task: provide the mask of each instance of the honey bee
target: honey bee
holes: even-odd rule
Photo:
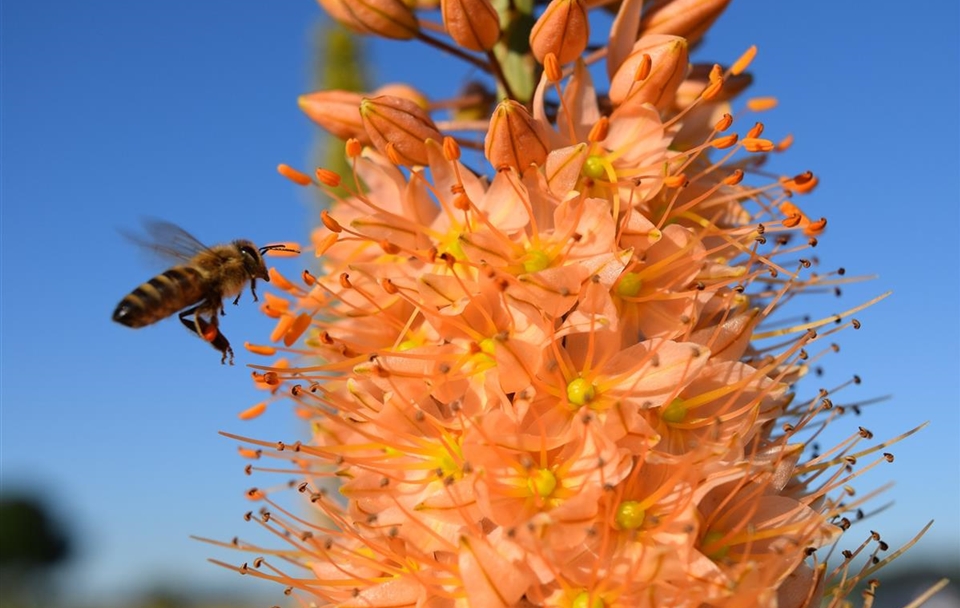
[[[257,278],[270,282],[263,255],[272,250],[297,252],[281,244],[256,247],[251,241],[240,239],[228,243],[207,247],[184,230],[171,223],[153,220],[144,223],[149,239],[129,235],[125,235],[140,245],[162,256],[180,263],[142,284],[123,298],[113,312],[113,320],[128,327],[139,328],[155,323],[179,311],[178,317],[185,327],[210,344],[221,353],[221,364],[229,360],[233,366],[234,354],[229,342],[220,330],[218,316],[225,314],[223,299],[236,296],[232,303],[238,304],[242,292],[248,281],[254,301],[258,301],[255,290]]]

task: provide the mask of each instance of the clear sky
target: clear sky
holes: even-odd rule
[[[246,237],[257,243],[304,239],[312,217],[303,193],[275,174],[277,162],[306,166],[316,130],[296,107],[296,96],[309,90],[311,33],[322,17],[315,2],[227,0],[147,2],[6,0],[2,5],[2,409],[0,442],[3,491],[25,488],[41,493],[79,537],[79,558],[64,578],[71,596],[103,600],[160,580],[178,586],[253,588],[252,583],[206,563],[206,556],[242,560],[187,538],[191,534],[227,539],[250,532],[243,493],[251,484],[232,442],[216,435],[225,430],[272,440],[296,437],[296,420],[281,406],[253,422],[241,422],[235,414],[259,399],[243,366],[255,357],[238,348],[236,367],[220,366],[216,354],[172,321],[134,332],[109,320],[118,299],[153,273],[116,229],[135,228],[143,215],[177,221],[207,243]],[[790,174],[812,169],[822,178],[818,192],[803,201],[806,210],[831,222],[817,252],[825,271],[843,265],[850,275],[877,274],[875,281],[845,287],[843,299],[815,303],[814,313],[829,315],[892,289],[892,297],[857,315],[864,328],[840,334],[841,352],[824,360],[826,375],[800,387],[809,393],[860,374],[864,384],[844,393],[850,400],[893,395],[858,419],[846,419],[836,431],[845,436],[860,423],[886,439],[928,420],[928,429],[891,449],[898,458],[857,484],[865,492],[895,477],[897,485],[885,496],[896,503],[850,536],[850,544],[876,529],[896,548],[932,518],[937,523],[916,549],[957,559],[960,542],[960,281],[958,27],[957,2],[775,2],[736,0],[694,58],[730,62],[752,43],[759,47],[752,95],[776,95],[781,106],[761,117],[772,140],[793,133],[796,146],[773,166]],[[374,83],[412,79],[431,95],[451,93],[447,83],[463,81],[411,45],[374,44]],[[224,319],[225,332],[238,347],[246,339],[263,341],[272,326],[245,297]],[[280,259],[278,267],[294,274],[307,262]]]

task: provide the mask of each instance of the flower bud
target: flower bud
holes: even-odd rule
[[[615,106],[638,106],[645,103],[652,104],[662,111],[673,103],[676,90],[686,75],[688,67],[688,45],[686,40],[677,36],[651,35],[639,39],[634,45],[630,54],[616,72],[611,80],[609,95]],[[638,70],[648,60],[644,57],[649,57],[649,72],[641,80],[636,79]]]
[[[443,23],[449,35],[460,46],[473,51],[483,51],[490,50],[498,41],[501,33],[498,13],[489,0],[442,0],[441,6]]]
[[[531,115],[521,103],[508,99],[501,102],[494,111],[485,140],[485,155],[494,168],[499,170],[505,167],[512,167],[522,172],[531,165],[543,165],[549,151],[548,140],[544,126]]]
[[[298,104],[301,110],[311,119],[332,135],[344,141],[352,137],[356,138],[365,144],[370,144],[371,140],[364,129],[359,110],[360,104],[363,98],[361,94],[349,91],[337,90],[328,90],[302,95],[298,99]]]
[[[428,164],[425,142],[429,138],[439,143],[443,138],[427,112],[414,102],[406,99],[384,95],[374,98],[363,99],[360,105],[360,114],[365,129],[374,146],[383,153],[407,166]],[[388,143],[392,151],[388,151]]]
[[[690,45],[698,41],[729,4],[730,0],[657,0],[645,9],[640,25],[640,37],[652,34],[665,34],[685,37]]]
[[[390,96],[409,100],[425,110],[429,109],[429,100],[422,92],[406,83],[399,82],[384,84],[365,97],[371,98],[383,96]]]
[[[318,0],[319,4],[334,20],[359,33],[376,35],[391,39],[406,40],[416,37],[419,32],[419,23],[411,9],[401,0]]]
[[[535,57],[542,64],[547,54],[551,52],[555,54],[560,64],[565,64],[577,59],[586,48],[589,36],[589,24],[585,8],[582,0],[552,0],[534,26],[530,35],[530,46]]]

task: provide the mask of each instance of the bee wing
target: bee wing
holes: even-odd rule
[[[143,220],[145,236],[120,230],[124,236],[142,248],[166,260],[180,262],[189,261],[198,253],[208,251],[208,247],[183,229],[172,223],[155,219]]]

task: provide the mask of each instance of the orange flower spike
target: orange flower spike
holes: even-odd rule
[[[522,172],[533,165],[542,166],[546,160],[549,149],[545,128],[526,109],[522,104],[513,100],[504,100],[497,107],[490,121],[490,125],[485,140],[485,154],[488,160],[498,171],[507,166]]]
[[[328,12],[332,18],[350,29],[363,34],[377,35],[388,39],[407,40],[416,37],[419,32],[419,24],[412,10],[401,0],[318,0],[319,4]]]
[[[351,138],[356,138],[365,144],[370,145],[371,141],[363,126],[359,110],[363,95],[352,91],[326,90],[302,95],[298,97],[297,101],[300,108],[309,118],[333,136],[345,141]]]
[[[640,25],[640,35],[644,36],[652,34],[666,34],[680,36],[688,40],[692,44],[697,42],[726,8],[731,0],[657,0],[644,9]]]
[[[560,64],[566,64],[578,58],[586,48],[589,37],[589,24],[583,0],[552,0],[535,24],[530,35],[530,47],[537,60],[542,64],[548,53],[553,53]]]
[[[615,106],[637,108],[646,103],[652,104],[661,110],[667,109],[674,101],[676,91],[685,78],[688,67],[688,42],[683,38],[658,34],[644,37],[636,42],[631,53],[615,73],[610,84],[609,96]],[[642,65],[648,60],[651,64],[648,77],[640,81],[635,80]]]
[[[441,9],[442,19],[447,32],[458,45],[471,51],[487,51],[493,48],[499,39],[501,33],[499,15],[489,0],[441,0]]]
[[[388,143],[403,166],[428,165],[428,157],[425,143],[428,138],[441,143],[442,136],[426,111],[411,100],[388,96],[382,96],[371,99],[364,99],[359,107],[364,126],[374,146],[383,153],[388,154]]]

